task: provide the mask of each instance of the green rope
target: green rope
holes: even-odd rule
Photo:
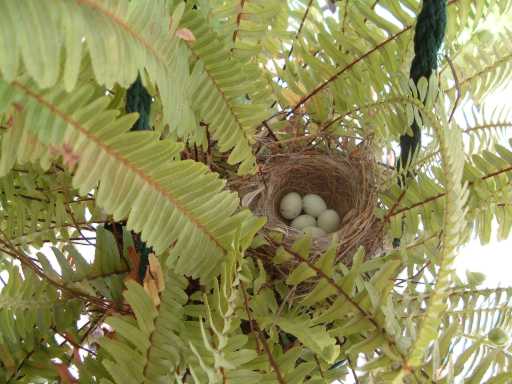
[[[438,65],[438,52],[444,39],[447,21],[447,9],[446,0],[424,0],[420,14],[418,15],[414,39],[414,47],[415,55],[411,65],[410,76],[416,85],[419,79],[423,77],[429,78]],[[412,136],[405,134],[400,137],[401,156],[397,163],[397,169],[401,169],[405,165],[407,165],[414,154],[421,145],[421,133],[420,128],[414,119],[411,127],[413,134]],[[396,248],[400,246],[400,238],[395,238],[392,245]],[[399,178],[398,183],[404,185],[404,179]]]
[[[151,96],[147,91],[144,86],[139,75],[132,85],[128,89],[126,95],[126,100],[125,109],[127,113],[135,112],[139,113],[139,117],[130,130],[132,131],[151,130],[150,123]],[[149,261],[149,255],[152,251],[151,247],[147,247],[145,243],[141,240],[140,235],[132,232],[135,248],[140,258],[139,269],[138,273],[139,281],[143,281]],[[113,222],[105,224],[105,228],[112,232],[115,238],[121,253],[123,249],[122,242],[123,227],[126,223]]]
[[[447,21],[447,9],[446,0],[424,0],[420,14],[418,15],[414,39],[414,47],[415,55],[411,65],[410,76],[416,85],[419,79],[423,77],[429,78],[438,65],[438,52],[444,39]],[[408,163],[417,150],[421,145],[421,131],[415,120],[411,126],[413,134],[412,136],[405,134],[400,137],[401,157],[398,162],[397,167],[399,169]]]
[[[144,86],[139,75],[133,84],[128,88],[126,96],[126,113],[139,112],[139,119],[135,123],[131,129],[133,131],[150,130],[150,126],[149,122],[150,118],[151,100],[151,95],[147,91]]]
[[[147,91],[143,84],[139,75],[133,84],[128,89],[126,95],[126,113],[139,112],[139,119],[134,124],[131,129],[131,131],[151,130],[150,123],[151,96]],[[140,257],[139,272],[138,272],[140,281],[143,281],[149,261],[149,255],[152,251],[151,247],[147,247],[145,242],[141,241],[140,234],[131,233],[134,240],[135,248]]]

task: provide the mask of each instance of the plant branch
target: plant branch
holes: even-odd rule
[[[298,38],[303,28],[308,15],[313,2],[313,0],[309,0],[309,3],[307,4],[305,12],[302,18],[298,29],[294,39],[292,42],[290,49],[287,56],[287,61],[289,60],[292,54],[294,49],[294,45]],[[286,61],[283,67],[283,71],[286,67]]]
[[[33,349],[27,353],[23,358],[23,359],[20,363],[16,368],[15,372],[12,373],[12,374],[6,382],[6,384],[10,384],[13,379],[19,380],[16,379],[17,377],[24,365],[28,360],[35,352],[35,349]]]
[[[77,343],[74,341],[64,333],[60,333],[56,328],[52,328],[55,333],[64,339],[64,343],[67,342],[74,348],[83,350],[89,353],[94,356],[97,356],[97,353],[94,351]]]
[[[353,367],[352,361],[351,361],[350,357],[347,356],[348,365],[350,369],[353,376],[354,380],[356,384],[359,384],[359,380],[354,368]]]
[[[237,15],[236,20],[236,27],[234,33],[233,31],[233,36],[232,38],[234,44],[236,40],[240,32],[239,33],[240,28],[240,24],[243,12],[244,5],[246,0],[241,0],[240,3],[240,10]]]
[[[443,192],[436,195],[430,197],[420,202],[416,203],[412,205],[398,210],[390,215],[390,217],[397,215],[428,203],[432,201],[436,200],[446,195],[446,192]],[[479,180],[484,180],[500,175],[500,174],[512,171],[512,166],[507,167],[486,175],[480,178]],[[475,180],[468,183],[470,186],[474,184]]]
[[[313,89],[311,92],[300,99],[287,115],[288,117],[292,114],[311,98],[317,94],[321,91],[328,85],[332,82],[338,79],[340,75],[341,75],[350,69],[355,65],[390,42],[394,40],[412,28],[412,26],[408,26],[403,29],[377,45],[338,71],[333,75],[322,83]]]
[[[60,289],[69,293],[73,296],[86,302],[92,303],[105,310],[116,309],[122,312],[126,312],[126,308],[120,307],[115,303],[109,300],[96,297],[83,292],[75,288],[70,287],[65,283],[60,282],[46,275],[40,266],[35,263],[32,259],[28,257],[7,239],[4,232],[0,230],[3,238],[0,238],[0,244],[6,248],[0,248],[1,251],[20,261],[23,264],[28,267],[37,275],[51,284]]]
[[[264,336],[263,337],[262,332],[256,321],[257,320],[251,321],[251,316],[249,315],[250,311],[248,304],[248,300],[247,295],[245,291],[245,287],[244,283],[240,279],[240,284],[244,298],[244,304],[249,317],[249,321],[252,323],[251,328],[255,327],[254,328],[257,340],[259,338],[263,346],[263,348],[268,357],[269,362],[273,369],[277,380],[279,384],[287,384],[283,377],[278,365],[273,356]]]

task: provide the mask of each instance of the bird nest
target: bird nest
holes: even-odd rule
[[[239,192],[243,206],[248,207],[257,215],[267,217],[267,223],[263,230],[263,235],[268,238],[276,238],[276,232],[281,234],[283,244],[290,247],[304,233],[290,226],[290,221],[283,218],[280,213],[280,201],[288,192],[297,192],[302,195],[313,193],[322,197],[329,208],[336,210],[341,219],[341,224],[335,233],[313,238],[311,257],[316,257],[329,247],[333,240],[337,241],[337,262],[341,261],[347,265],[351,264],[353,254],[361,246],[365,248],[366,258],[375,255],[382,245],[382,226],[374,213],[377,203],[376,163],[369,149],[362,144],[349,153],[338,148],[331,150],[309,149],[286,153],[271,154],[261,159],[259,173],[247,179],[240,179],[231,186]],[[275,253],[278,242],[270,245],[268,250],[269,262]]]

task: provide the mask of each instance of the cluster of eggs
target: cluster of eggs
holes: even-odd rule
[[[314,237],[321,236],[334,232],[338,229],[340,222],[340,218],[337,212],[332,209],[328,209],[324,200],[319,196],[315,194],[306,194],[303,198],[298,192],[290,192],[283,197],[280,203],[280,213],[286,219],[291,220],[291,226],[296,229],[301,231]]]

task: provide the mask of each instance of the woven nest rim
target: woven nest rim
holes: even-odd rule
[[[293,191],[301,194],[316,193],[326,201],[328,207],[336,210],[341,218],[341,227],[335,232],[338,242],[337,259],[347,262],[360,245],[364,247],[368,256],[375,254],[381,243],[380,229],[381,225],[374,215],[374,211],[377,204],[376,173],[376,163],[369,150],[363,149],[355,156],[337,150],[333,152],[314,150],[272,155],[267,157],[260,167],[260,172],[249,179],[240,181],[235,187],[240,193],[242,200],[242,206],[249,207],[255,214],[269,218],[263,230],[268,233],[278,231],[284,235],[284,243],[291,246],[303,233],[290,226],[290,222],[284,219],[279,212],[279,203],[285,194]],[[316,237],[313,242],[313,250],[319,253],[327,248],[331,244],[332,234]]]

